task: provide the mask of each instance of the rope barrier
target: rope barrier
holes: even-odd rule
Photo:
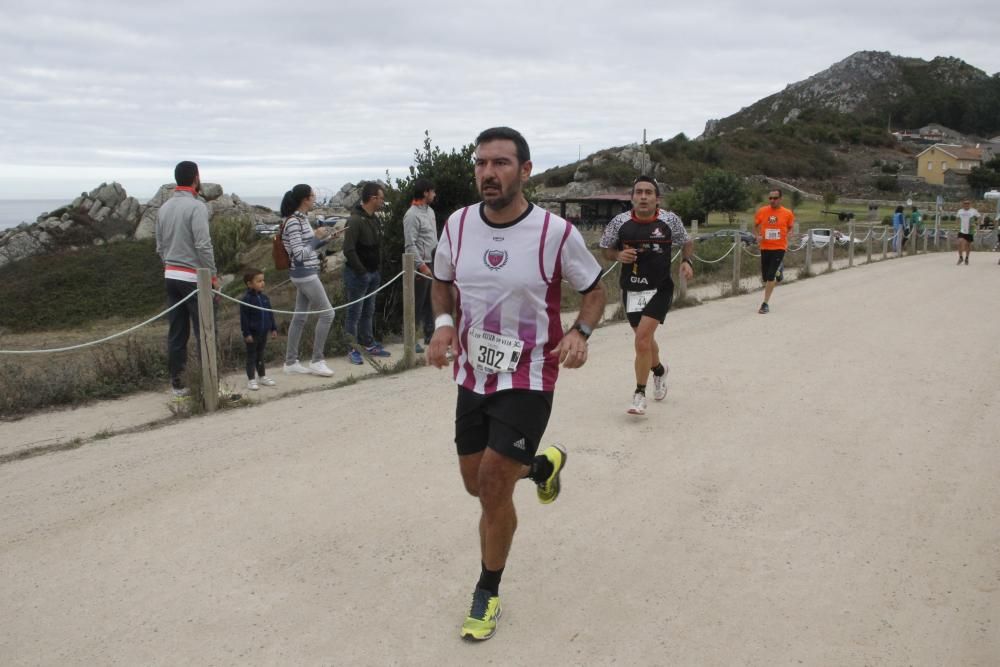
[[[224,294],[217,290],[213,289],[212,292],[225,299],[256,310],[275,313],[295,315],[304,314],[304,315],[319,314],[336,311],[350,306],[365,300],[373,296],[393,283],[404,274],[401,270],[396,276],[382,284],[379,288],[353,301],[337,306],[333,306],[330,308],[313,311],[290,311],[274,309],[269,309],[246,303],[236,298]]]
[[[708,264],[712,264],[720,262],[724,259],[736,249],[737,246],[735,242],[727,252],[716,260],[706,260],[694,254],[693,257],[699,261]]]
[[[68,351],[85,348],[115,339],[128,334],[162,317],[180,306],[198,294],[196,289],[189,294],[174,305],[161,313],[147,320],[124,331],[106,337],[101,339],[77,345],[58,348],[43,349],[35,350],[0,350],[0,354],[29,354],[52,353]]]

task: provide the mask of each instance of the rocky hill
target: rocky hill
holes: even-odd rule
[[[654,174],[670,189],[686,187],[709,169],[721,168],[740,175],[778,178],[813,192],[829,191],[856,197],[886,196],[886,186],[911,193],[928,187],[916,177],[914,155],[924,147],[897,141],[888,131],[938,124],[951,128],[963,140],[977,141],[1000,134],[1000,75],[990,75],[958,59],[941,57],[929,61],[863,50],[809,78],[789,86],[724,119],[708,121],[703,135],[692,141],[682,134],[669,139],[655,139],[646,147],[634,145],[604,149],[580,161],[536,174],[531,181],[548,194],[576,195],[628,185],[639,170]],[[887,183],[886,174],[898,176],[895,186]]]
[[[823,110],[843,114],[851,114],[880,126],[912,127],[937,122],[963,133],[992,136],[1000,132],[1000,113],[994,105],[981,98],[1000,102],[1000,80],[956,58],[938,57],[930,61],[893,55],[888,52],[860,51],[803,81],[788,85],[783,91],[767,97],[722,120],[708,120],[703,137],[708,138],[739,129],[790,123],[806,110]],[[961,109],[951,108],[955,102],[961,102]]]

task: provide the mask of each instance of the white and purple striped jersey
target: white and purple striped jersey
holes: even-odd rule
[[[483,203],[458,210],[447,220],[438,243],[434,263],[434,277],[456,286],[458,318],[456,328],[460,343],[453,367],[455,383],[479,394],[489,394],[508,389],[554,390],[558,372],[558,358],[549,354],[561,340],[563,333],[560,317],[561,282],[564,278],[572,288],[584,293],[594,288],[600,279],[601,269],[578,230],[562,218],[532,204],[515,223],[500,226],[489,223],[483,215]],[[515,367],[509,372],[488,372],[476,369],[476,360],[470,358],[469,334],[478,330],[523,341]]]

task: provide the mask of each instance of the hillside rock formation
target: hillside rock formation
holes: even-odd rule
[[[0,267],[34,255],[127,240],[153,238],[158,208],[173,194],[175,187],[172,183],[162,186],[154,197],[145,204],[141,204],[133,197],[128,196],[124,188],[118,183],[103,183],[88,193],[84,193],[68,204],[53,211],[41,214],[35,224],[23,224],[0,233]],[[249,218],[253,222],[277,222],[277,214],[264,207],[250,206],[234,194],[227,195],[219,184],[204,183],[202,187],[202,196],[209,208],[210,220],[225,217],[241,216]]]

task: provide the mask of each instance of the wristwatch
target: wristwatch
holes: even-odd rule
[[[580,322],[576,322],[571,328],[571,330],[575,330],[583,336],[585,340],[589,338],[593,331],[591,327],[584,323]]]

